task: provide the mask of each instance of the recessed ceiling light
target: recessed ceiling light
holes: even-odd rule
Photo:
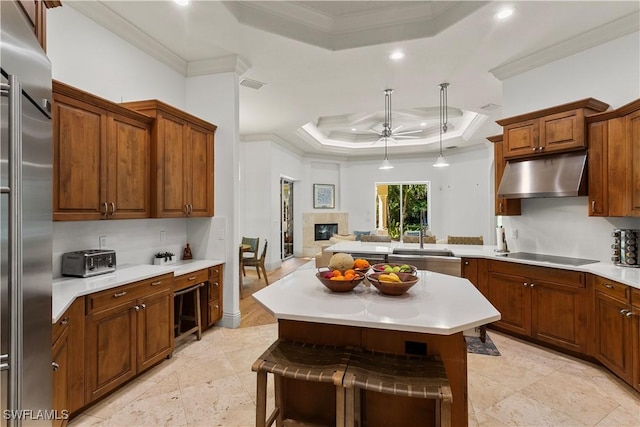
[[[420,125],[421,126],[423,127],[426,126],[426,122],[421,122]]]
[[[357,129],[355,128],[350,128],[352,129],[350,130],[355,132]]]
[[[175,3],[181,6],[185,6],[189,5],[190,1],[191,0],[174,0]]]
[[[506,7],[502,9],[494,16],[498,19],[505,19],[509,17],[514,13],[514,9],[511,7]]]
[[[400,60],[404,58],[405,57],[405,53],[404,52],[400,50],[396,50],[389,55],[389,58],[393,60]]]

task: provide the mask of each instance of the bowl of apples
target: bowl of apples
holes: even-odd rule
[[[404,264],[389,264],[382,263],[380,264],[374,264],[372,267],[374,272],[383,273],[409,273],[415,275],[417,274],[417,267],[412,265]]]

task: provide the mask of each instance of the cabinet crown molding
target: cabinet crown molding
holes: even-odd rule
[[[579,109],[583,108],[593,110],[596,112],[601,112],[607,110],[610,105],[593,98],[586,98],[581,100],[580,100],[543,109],[516,116],[501,119],[496,121],[497,124],[504,126],[520,122],[534,119],[567,111]]]

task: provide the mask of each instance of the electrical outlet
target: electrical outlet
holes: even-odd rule
[[[160,231],[160,241],[161,243],[165,243],[166,241],[166,232],[164,231]]]
[[[99,239],[99,249],[105,249],[107,245],[107,236],[100,236]]]
[[[510,234],[510,238],[513,239],[518,239],[518,229],[512,229]]]
[[[225,236],[225,229],[223,227],[219,227],[217,231],[218,231],[218,237],[217,235],[218,240],[224,240]]]

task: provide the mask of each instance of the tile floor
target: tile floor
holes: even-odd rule
[[[255,413],[255,375],[250,369],[251,364],[277,336],[276,324],[237,329],[214,328],[205,333],[202,340],[186,342],[177,348],[172,359],[167,360],[84,412],[70,422],[69,427],[94,426],[253,426]],[[490,336],[503,356],[469,355],[468,363],[469,393],[469,426],[640,426],[640,395],[601,367],[490,331]]]

